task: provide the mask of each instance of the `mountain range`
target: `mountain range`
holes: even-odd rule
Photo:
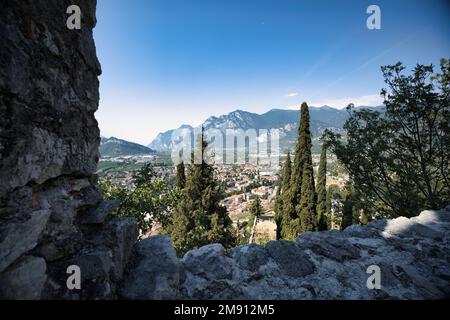
[[[205,120],[202,125],[206,130],[211,128],[220,129],[223,133],[227,129],[279,129],[280,137],[280,146],[281,150],[291,149],[295,146],[300,115],[300,110],[278,109],[274,109],[262,114],[258,114],[245,111],[239,109],[226,115],[222,115],[218,117],[212,116]],[[338,109],[328,106],[320,107],[309,107],[311,132],[313,137],[313,152],[319,152],[319,139],[324,130],[328,128],[336,132],[341,132],[344,124],[346,120],[349,116],[349,112],[345,109]],[[170,151],[172,147],[171,135],[176,129],[172,129],[161,133],[147,146],[157,151],[165,153]],[[383,106],[378,106],[374,107],[368,106],[360,106],[355,108],[355,110],[365,108],[383,112]],[[184,124],[179,129],[191,129],[194,127]]]
[[[99,150],[101,157],[115,157],[119,156],[140,155],[144,155],[153,154],[157,152],[152,149],[142,145],[124,140],[113,137],[108,138],[102,137],[100,143]]]

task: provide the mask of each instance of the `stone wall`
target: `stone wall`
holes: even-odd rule
[[[101,70],[96,54],[92,31],[96,23],[95,13],[96,0],[2,0],[0,15],[0,240],[0,298],[17,299],[61,298],[68,299],[114,298],[116,287],[137,236],[137,228],[134,221],[122,218],[113,218],[110,214],[116,204],[101,202],[94,175],[98,159],[99,131],[94,113],[97,109],[99,100],[99,83],[97,78]],[[68,291],[66,284],[68,265],[80,265],[82,272],[83,290]],[[78,5],[82,11],[81,30],[70,30],[66,27],[67,9],[72,4]]]
[[[364,227],[357,225],[350,226],[343,232],[333,231],[311,232],[301,235],[297,241],[272,241],[263,246],[253,244],[240,246],[226,253],[220,244],[213,244],[190,251],[181,259],[177,259],[169,237],[157,236],[136,243],[137,253],[134,264],[130,269],[120,290],[121,297],[127,299],[342,299],[441,299],[450,297],[450,208],[449,211],[426,211],[411,219],[402,217],[392,220],[377,220]],[[373,271],[367,273],[369,266],[378,266],[380,271],[380,289],[369,289],[366,282]]]

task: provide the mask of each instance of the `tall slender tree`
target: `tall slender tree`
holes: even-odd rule
[[[282,222],[283,208],[283,202],[281,192],[281,186],[277,186],[276,197],[275,195],[274,212],[275,212],[274,219],[277,227],[276,230],[276,238],[277,240],[281,239],[281,233],[282,225],[281,227]]]
[[[291,169],[291,162],[290,153],[289,150],[283,166],[282,181],[281,186],[278,188],[277,193],[278,194],[276,202],[277,208],[276,216],[275,218],[277,226],[277,239],[281,239],[283,237],[282,234],[283,225],[287,224],[289,227],[290,216],[285,214],[284,209],[284,198],[288,198],[289,193],[290,189]]]
[[[290,188],[291,176],[292,172],[291,165],[291,161],[290,152],[288,151],[287,155],[283,168],[282,188],[281,187],[282,194],[288,192]]]
[[[353,204],[352,197],[351,195],[347,195],[346,199],[344,200],[342,212],[342,219],[340,228],[341,230],[342,231],[349,226],[352,225],[353,217]]]
[[[251,216],[250,222],[252,222],[253,221],[255,217],[259,217],[262,214],[263,210],[259,196],[255,196],[257,197],[253,200],[251,205],[249,209]]]
[[[317,206],[318,228],[319,231],[328,230],[327,217],[327,200],[326,177],[326,172],[327,168],[326,157],[326,146],[324,142],[322,145],[318,174],[317,187]]]
[[[182,189],[185,187],[186,179],[185,171],[185,167],[183,162],[180,162],[176,167],[176,171],[175,186],[181,190]]]
[[[299,211],[300,223],[300,230],[294,230],[299,233],[309,231],[317,231],[317,226],[316,201],[315,185],[314,181],[312,161],[311,163],[305,162],[303,168],[303,172],[301,192],[301,199],[300,203],[297,208],[298,213]]]
[[[343,204],[342,211],[342,217],[340,229],[342,231],[347,227],[353,224],[354,222],[354,216],[356,212],[355,209],[355,192],[354,188],[353,183],[350,179],[349,181],[347,181],[343,191],[343,193],[345,197]]]
[[[330,185],[327,190],[326,199],[326,209],[327,225],[327,229],[331,229],[332,227],[332,204],[332,197],[333,189]]]
[[[315,230],[317,226],[316,215],[316,200],[313,171],[311,149],[312,145],[310,127],[310,119],[308,105],[304,102],[301,106],[301,115],[296,148],[290,183],[290,188],[285,198],[284,205],[284,213],[283,218],[290,217],[289,226],[285,222],[282,232],[282,237],[286,239],[296,239],[301,232]]]

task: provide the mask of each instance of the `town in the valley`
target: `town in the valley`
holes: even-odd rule
[[[251,242],[261,244],[276,239],[276,225],[274,219],[274,208],[275,196],[280,184],[280,167],[276,168],[267,164],[260,164],[247,163],[243,164],[222,164],[214,165],[216,178],[222,183],[224,191],[220,204],[226,207],[227,211],[235,226],[241,226],[246,223],[250,232],[241,234],[241,243],[247,243]],[[146,163],[151,163],[159,178],[174,181],[176,173],[176,168],[172,163],[169,155],[158,154],[152,155],[141,155],[110,157],[101,158],[98,167],[97,175],[101,178],[106,179],[119,186],[126,188],[133,188],[133,173]],[[327,154],[327,187],[334,186],[338,190],[343,189],[348,179],[348,175],[339,165],[335,155]],[[341,205],[339,199],[332,199],[331,213],[332,217],[332,228],[339,229],[341,218]],[[249,221],[251,217],[249,209],[252,202],[258,196],[262,207],[262,214],[254,221]],[[320,154],[313,154],[312,159],[315,172],[318,170]],[[156,223],[147,236],[158,234],[160,226]],[[280,164],[284,161],[285,155],[280,157]]]

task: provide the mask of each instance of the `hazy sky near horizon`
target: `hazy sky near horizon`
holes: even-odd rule
[[[417,63],[438,64],[441,57],[450,58],[450,6],[447,0],[348,0],[342,1],[296,0],[97,0],[97,25],[94,31],[98,57],[104,71],[100,77],[100,105],[96,115],[103,136],[114,136],[146,145],[159,133],[185,124],[198,125],[209,116],[225,114],[237,109],[260,113],[276,108],[296,108],[303,100],[314,106],[328,105],[341,108],[352,102],[358,105],[374,105],[382,103],[378,93],[384,85],[379,66],[401,61],[410,69]],[[381,9],[381,30],[367,30],[367,6],[377,4]]]

